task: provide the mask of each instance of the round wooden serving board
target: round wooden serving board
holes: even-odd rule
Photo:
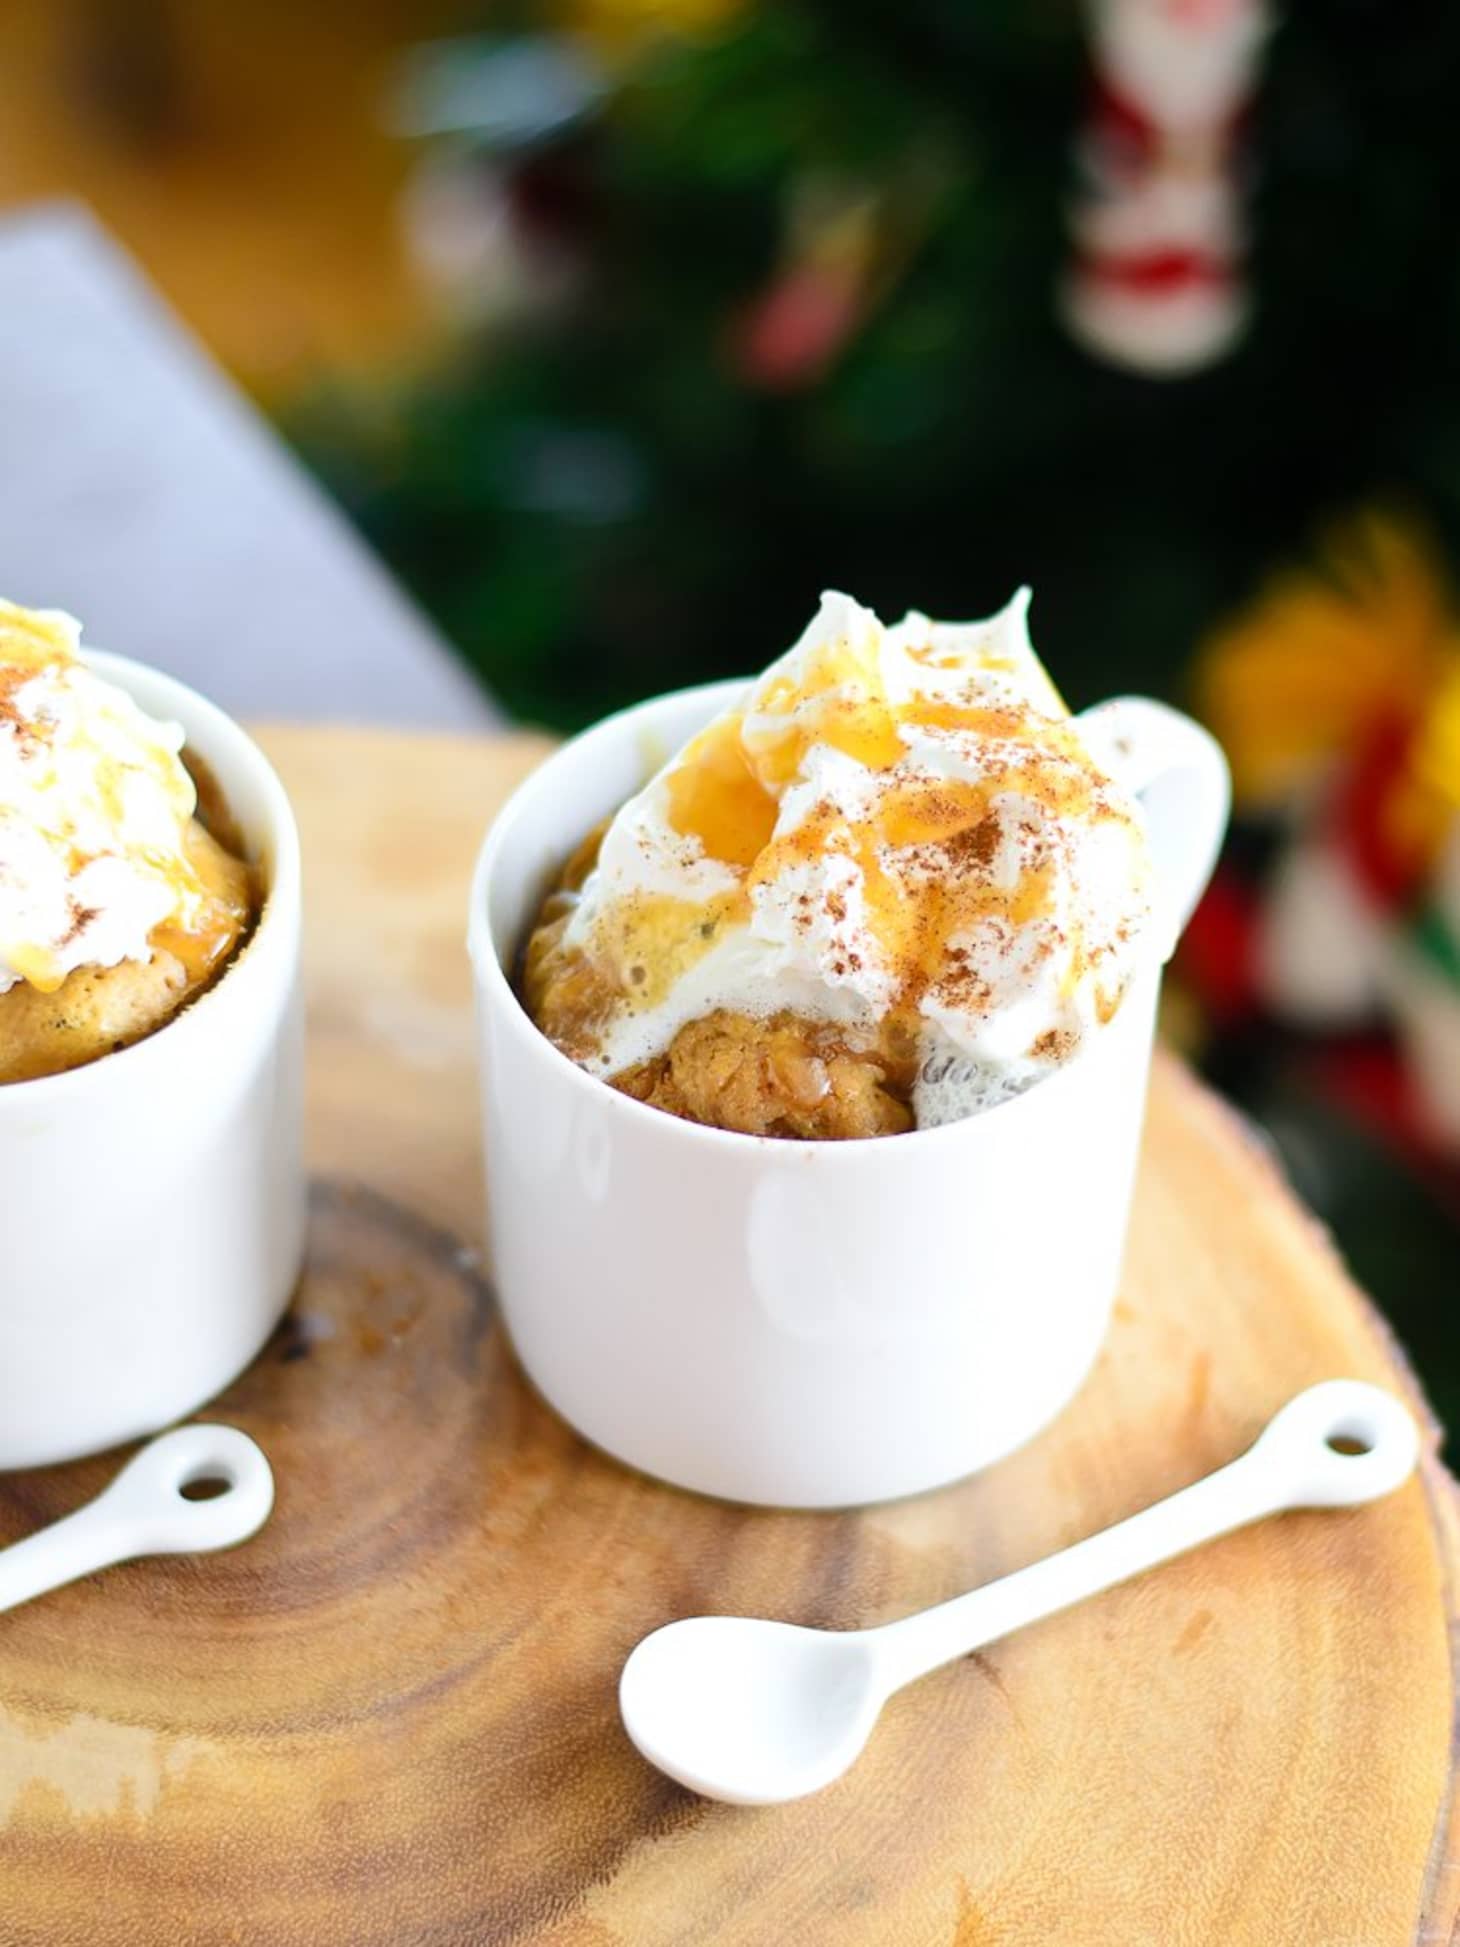
[[[287,731],[267,738],[302,815],[309,875],[313,1220],[310,1266],[292,1315],[251,1371],[209,1412],[258,1436],[279,1476],[278,1510],[264,1534],[229,1556],[129,1564],[0,1618],[0,1944],[16,1947],[442,1947],[525,1941],[551,1947],[1368,1947],[1455,1940],[1460,1890],[1452,1806],[1455,1489],[1433,1458],[1401,1494],[1363,1511],[1294,1514],[1237,1535],[938,1674],[895,1701],[857,1770],[819,1799],[750,1811],[703,1803],[651,1772],[623,1738],[615,1709],[616,1674],[634,1641],[669,1617],[742,1611],[840,1627],[873,1623],[980,1583],[1131,1512],[1233,1456],[1288,1394],[1319,1377],[1354,1373],[1417,1394],[1394,1346],[1251,1138],[1171,1060],[1158,1064],[1124,1294],[1098,1371],[1061,1421],[1022,1453],[959,1488],[858,1515],[755,1513],[695,1499],[638,1477],[579,1442],[517,1375],[480,1268],[477,1123],[463,916],[470,861],[488,815],[544,746]],[[0,1479],[0,1542],[59,1516],[103,1485],[115,1458]]]

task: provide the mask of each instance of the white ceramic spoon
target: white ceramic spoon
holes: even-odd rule
[[[151,1555],[216,1551],[242,1542],[263,1526],[273,1507],[274,1483],[268,1461],[255,1442],[236,1428],[189,1424],[166,1433],[142,1448],[98,1497],[57,1522],[0,1552],[0,1611],[5,1611],[75,1579],[125,1560]],[[189,1498],[188,1489],[212,1488],[205,1498]]]
[[[1335,1380],[1311,1387],[1283,1407],[1244,1456],[1169,1498],[1047,1559],[932,1609],[875,1629],[838,1633],[755,1619],[700,1617],[673,1623],[646,1637],[629,1656],[619,1684],[623,1724],[640,1753],[673,1779],[706,1796],[743,1804],[779,1803],[813,1793],[841,1776],[859,1756],[886,1700],[902,1686],[961,1656],[1235,1528],[1289,1508],[1346,1506],[1373,1500],[1399,1487],[1415,1467],[1419,1448],[1416,1425],[1398,1399],[1359,1381]]]

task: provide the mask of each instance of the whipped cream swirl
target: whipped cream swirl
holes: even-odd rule
[[[1115,1011],[1141,956],[1151,916],[1152,870],[1140,805],[1097,763],[1033,652],[1026,629],[1027,590],[988,622],[942,625],[914,612],[892,628],[845,595],[828,594],[803,638],[751,685],[742,704],[701,731],[612,821],[563,940],[589,957],[617,1001],[596,1029],[596,1048],[583,1064],[606,1078],[664,1051],[682,1025],[720,1008],[762,1016],[782,1009],[815,1020],[869,1028],[896,1018],[918,1039],[917,1123],[923,1127],[983,1108],[1058,1067]]]
[[[148,960],[157,928],[190,926],[206,895],[186,849],[197,790],[180,756],[185,736],[180,725],[154,721],[127,694],[79,660],[80,624],[61,611],[31,611],[0,601],[0,994],[23,980],[43,991],[55,991],[75,968]]]

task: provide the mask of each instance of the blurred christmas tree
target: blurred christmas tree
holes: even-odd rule
[[[1420,503],[1443,538],[1460,541],[1460,390],[1452,382],[1460,309],[1460,261],[1451,230],[1460,182],[1449,82],[1460,50],[1460,13],[1439,3],[1396,10],[1372,0],[1335,0],[1276,22],[1250,132],[1253,320],[1229,356],[1191,377],[1154,379],[1107,367],[1075,346],[1055,315],[1087,61],[1081,16],[1069,5],[913,0],[894,10],[862,0],[584,0],[519,12],[514,34],[432,52],[414,97],[459,105],[436,116],[428,209],[475,209],[475,318],[449,368],[404,392],[364,435],[357,415],[317,401],[295,430],[379,546],[514,711],[565,726],[655,689],[760,665],[798,632],[821,586],[840,585],[893,614],[912,604],[953,618],[989,611],[1025,579],[1036,589],[1035,637],[1074,704],[1125,686],[1173,690],[1197,638],[1331,508],[1397,491]]]

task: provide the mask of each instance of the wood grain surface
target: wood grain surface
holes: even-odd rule
[[[516,1374],[480,1269],[477,1130],[463,912],[469,865],[484,819],[543,746],[280,732],[267,738],[302,814],[309,875],[313,1225],[309,1268],[294,1311],[258,1363],[213,1410],[261,1439],[279,1474],[278,1512],[261,1537],[230,1555],[117,1568],[0,1619],[0,1944],[12,1947],[448,1947],[505,1942],[567,1947],[1380,1947],[1455,1941],[1460,1877],[1451,1793],[1457,1519],[1453,1485],[1436,1463],[1392,1500],[1364,1510],[1290,1515],[1233,1537],[937,1674],[894,1702],[859,1768],[817,1800],[748,1811],[698,1801],[649,1771],[623,1739],[613,1701],[620,1661],[640,1634],[676,1614],[737,1609],[833,1626],[875,1623],[997,1575],[1116,1519],[1231,1457],[1296,1387],[1341,1373],[1413,1388],[1395,1349],[1254,1141],[1171,1060],[1157,1064],[1127,1280],[1097,1373],[1056,1427],[981,1479],[861,1516],[746,1512],[656,1487],[570,1435]],[[114,1461],[0,1478],[0,1541],[16,1538],[97,1490]]]

